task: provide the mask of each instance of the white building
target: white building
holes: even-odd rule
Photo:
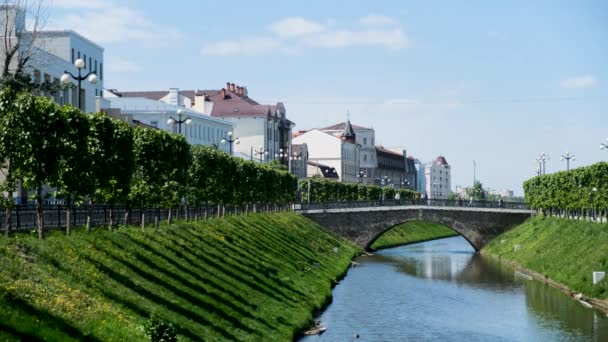
[[[359,160],[359,172],[363,172],[364,177],[360,179],[361,182],[370,183],[374,183],[374,179],[378,177],[377,173],[378,163],[375,145],[375,133],[374,129],[351,124],[352,129],[355,134],[355,143],[360,145]],[[347,122],[343,122],[338,124],[318,129],[324,132],[331,134],[335,136],[340,136],[344,131],[347,125]]]
[[[425,165],[426,191],[427,197],[433,199],[447,199],[451,191],[451,171],[450,166],[443,156],[438,156],[435,161],[434,161]]]
[[[31,76],[33,83],[40,84],[45,82],[59,85],[61,76],[67,71],[78,76],[78,70],[74,65],[74,61],[79,58],[85,60],[85,66],[81,71],[83,76],[91,72],[97,75],[97,84],[92,84],[86,80],[81,82],[81,109],[86,112],[95,112],[95,96],[102,96],[103,92],[104,71],[103,58],[104,49],[100,46],[71,30],[54,30],[50,31],[39,31],[31,51],[31,57],[27,63],[24,71]],[[26,14],[12,6],[0,6],[0,38],[4,42],[6,36],[2,36],[8,18],[8,25],[15,25],[12,33],[25,29]],[[40,93],[53,99],[59,104],[71,104],[77,107],[78,99],[77,81],[72,80],[72,87],[53,93]],[[27,49],[26,42],[30,41],[31,34],[26,34],[20,45],[21,50]],[[10,37],[8,41],[17,42],[16,38]],[[14,59],[12,69],[16,68],[16,60]],[[0,61],[5,55],[0,52]],[[0,49],[4,49],[4,45]]]
[[[240,143],[233,146],[235,155],[248,159],[257,159],[255,152],[261,147],[268,155],[268,160],[277,159],[276,155],[281,154],[281,150],[286,154],[293,155],[291,148],[291,130],[294,124],[286,118],[286,108],[281,102],[271,105],[261,104],[250,98],[246,87],[237,86],[233,83],[227,83],[225,88],[218,90],[180,90],[176,88],[171,88],[167,91],[147,91],[125,92],[112,91],[122,97],[142,97],[184,107],[227,122],[233,126],[233,138],[239,138]],[[286,166],[288,160],[281,160]]]
[[[181,132],[190,144],[197,144],[201,145],[214,146],[225,152],[229,152],[229,144],[221,144],[221,139],[225,137],[233,128],[231,123],[226,121],[205,115],[190,109],[185,109],[180,106],[170,104],[145,98],[127,97],[118,97],[110,92],[106,92],[107,108],[114,109],[120,109],[122,115],[128,115],[135,121],[170,132],[178,133],[179,125],[170,125],[167,121],[172,117],[180,121],[177,111],[181,108],[184,112],[180,120],[191,118],[191,125],[181,124]]]
[[[317,163],[326,166],[330,169],[334,169],[339,179],[344,182],[358,182],[358,175],[360,167],[359,162],[360,147],[356,142],[355,135],[349,122],[347,122],[346,128],[339,137],[316,129],[300,133],[292,139],[294,144],[306,144],[308,148],[308,160],[309,170],[315,169]]]

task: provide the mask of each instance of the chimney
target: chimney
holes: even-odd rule
[[[224,89],[229,90],[230,90],[230,82],[227,82],[226,84],[226,88]]]
[[[224,88],[222,88],[220,92],[221,96],[220,95],[221,99],[225,99],[226,97],[226,89]]]
[[[241,87],[237,85],[236,88],[236,93],[237,95],[241,95]]]
[[[233,83],[231,83],[230,87],[230,91],[233,92],[235,92],[235,84]]]

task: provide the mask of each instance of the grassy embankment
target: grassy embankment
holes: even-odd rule
[[[432,240],[447,237],[458,235],[459,234],[449,228],[439,224],[423,221],[411,221],[400,225],[396,226],[382,235],[372,244],[371,248],[375,250],[393,247],[412,243]]]
[[[600,224],[588,222],[550,218],[536,217],[494,239],[483,249],[482,253],[496,256],[504,260],[508,260],[528,269],[541,274],[552,280],[565,285],[573,290],[595,298],[608,299],[608,277],[593,287],[592,280],[592,271],[608,271],[608,224]],[[520,244],[520,249],[515,253],[514,244]]]
[[[90,233],[78,231],[68,238],[59,231],[52,233],[43,241],[24,235],[8,239],[0,238],[0,340],[47,340],[66,341],[87,339],[97,341],[134,341],[147,339],[142,327],[153,311],[173,323],[183,340],[289,341],[296,331],[307,326],[313,312],[323,306],[331,294],[331,282],[346,270],[351,259],[359,250],[349,243],[322,230],[319,226],[299,215],[285,214],[241,216],[195,223],[179,223],[155,229],[122,228],[115,232],[99,229]]]

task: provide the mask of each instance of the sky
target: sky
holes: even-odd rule
[[[185,0],[163,1],[137,0],[55,0],[47,2],[47,28],[72,29],[103,46],[106,69],[103,87],[121,90],[164,90],[174,86],[183,89],[219,89],[229,82],[246,86],[251,97],[261,103],[283,102],[298,131],[345,121],[347,111],[353,124],[375,128],[376,142],[387,147],[403,147],[411,155],[425,162],[443,154],[452,167],[452,186],[470,186],[473,181],[473,160],[476,165],[476,177],[487,187],[494,189],[511,189],[522,195],[522,182],[535,175],[537,156],[542,152],[549,154],[547,173],[566,169],[559,156],[569,151],[577,157],[571,167],[587,165],[608,159],[608,150],[600,150],[598,146],[608,138],[608,1],[416,1],[390,0],[227,1]]]

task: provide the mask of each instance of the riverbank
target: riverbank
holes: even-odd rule
[[[593,286],[592,279],[592,271],[608,271],[608,225],[582,221],[574,221],[555,218],[536,217],[494,239],[482,250],[482,254],[493,256],[508,264],[524,271],[534,277],[568,293],[582,293],[595,306],[603,311],[608,312],[608,277]],[[515,245],[519,245],[518,250],[515,250]]]
[[[323,307],[331,299],[331,285],[348,268],[351,258],[361,250],[346,241],[327,232],[314,223],[295,213],[238,216],[195,222],[180,222],[157,229],[122,228],[115,232],[99,229],[92,232],[78,231],[68,238],[59,231],[51,233],[47,239],[40,241],[33,236],[22,235],[0,241],[0,340],[125,340],[147,340],[142,327],[153,312],[174,325],[183,340],[234,340],[245,341],[264,340],[287,341],[309,325],[313,313]]]
[[[422,242],[449,237],[458,235],[458,233],[448,227],[435,223],[423,221],[410,221],[394,227],[379,237],[371,246],[372,250],[377,250],[395,247],[415,243]]]

